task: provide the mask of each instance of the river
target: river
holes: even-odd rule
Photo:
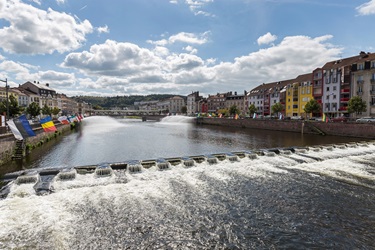
[[[333,137],[232,128],[197,126],[187,117],[169,117],[160,122],[141,122],[137,120],[117,119],[106,117],[90,117],[85,119],[79,132],[64,136],[58,144],[29,162],[25,169],[63,168],[110,162],[164,158],[282,147],[306,146],[308,150],[286,151],[281,154],[270,154],[253,158],[245,157],[235,161],[223,160],[213,164],[205,162],[186,167],[180,164],[161,171],[154,167],[142,169],[141,173],[130,173],[121,169],[108,177],[97,177],[95,173],[79,174],[71,181],[53,180],[54,193],[46,195],[36,195],[32,184],[10,184],[10,192],[0,203],[0,249],[375,249],[375,146],[373,142],[337,146],[354,140],[350,138]],[[313,145],[327,145],[317,148]]]

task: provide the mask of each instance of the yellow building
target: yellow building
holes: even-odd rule
[[[313,99],[312,92],[312,74],[311,73],[298,76],[293,83],[287,85],[286,90],[286,98],[285,113],[286,117],[295,117],[300,116],[305,118],[306,116],[305,111],[304,113],[304,108],[307,102]]]

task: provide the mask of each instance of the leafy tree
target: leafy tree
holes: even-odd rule
[[[283,105],[279,102],[277,103],[273,105],[272,104],[271,110],[272,108],[272,113],[274,114],[278,114],[284,109]]]
[[[250,114],[251,115],[252,115],[257,112],[257,109],[255,105],[253,104],[251,104],[248,109]]]
[[[358,96],[354,96],[349,100],[348,105],[347,111],[350,113],[354,113],[355,115],[355,116],[362,113],[362,112],[366,112],[367,109],[366,102],[362,100],[362,98]]]
[[[55,107],[51,110],[51,111],[54,116],[55,114],[55,116],[59,114],[60,110],[59,108]]]
[[[304,108],[304,112],[307,114],[314,113],[312,114],[316,113],[319,113],[321,110],[321,105],[314,99],[310,99],[312,100],[309,100],[306,104]]]
[[[21,113],[23,108],[19,107],[18,102],[15,96],[11,95],[10,94],[8,102],[9,112],[9,117],[13,117]],[[7,104],[6,100],[2,100],[4,101],[0,102],[0,113],[6,113],[7,111]]]
[[[27,113],[33,118],[34,117],[38,116],[40,113],[41,109],[38,103],[32,102],[34,103],[32,103],[27,107],[26,112]]]
[[[226,109],[220,109],[216,112],[219,114],[222,114],[224,116],[228,116],[229,111]]]
[[[51,108],[46,105],[48,104],[45,104],[42,109],[42,114],[51,116],[52,112],[52,109]]]
[[[188,107],[184,106],[181,108],[181,112],[184,114],[188,113],[187,112],[187,108]]]
[[[237,107],[236,105],[232,105],[229,109],[229,114],[232,115],[239,114],[240,112],[240,111]]]

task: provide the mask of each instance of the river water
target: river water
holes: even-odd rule
[[[74,180],[66,181],[53,180],[54,192],[45,196],[36,195],[32,184],[21,184],[11,183],[10,192],[5,199],[0,200],[0,249],[375,249],[375,146],[373,142],[337,147],[316,147],[312,145],[333,143],[339,145],[354,139],[339,137],[328,137],[271,131],[255,131],[233,128],[196,126],[185,117],[169,117],[160,122],[144,122],[104,117],[91,117],[85,119],[80,131],[66,136],[46,154],[32,160],[26,168],[63,168],[109,162],[116,162],[196,155],[280,147],[307,146],[307,150],[277,154],[269,154],[255,158],[245,157],[236,161],[222,160],[213,165],[207,162],[197,163],[190,168],[180,164],[161,171],[154,166],[133,174],[120,169],[108,177],[97,177],[95,173],[78,174]]]

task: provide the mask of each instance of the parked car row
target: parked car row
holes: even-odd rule
[[[361,123],[375,122],[375,117],[364,117],[357,119],[356,122]]]

